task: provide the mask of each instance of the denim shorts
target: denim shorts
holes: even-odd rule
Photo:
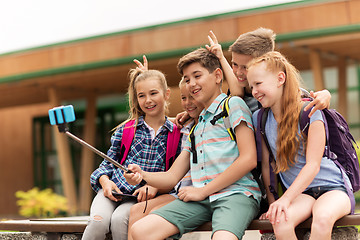
[[[319,187],[314,187],[310,188],[307,190],[303,192],[303,193],[313,197],[313,198],[317,199],[322,195],[327,192],[335,190],[340,190],[346,193],[347,194],[346,188],[343,186],[331,186],[333,187],[325,186],[317,186]]]

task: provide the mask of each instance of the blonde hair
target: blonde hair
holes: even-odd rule
[[[248,68],[263,62],[266,63],[266,69],[271,72],[274,73],[281,71],[285,73],[285,81],[283,85],[283,94],[281,100],[281,112],[282,114],[277,129],[278,135],[276,143],[277,148],[276,163],[276,173],[285,171],[296,162],[296,158],[300,143],[300,138],[305,137],[298,134],[298,124],[301,107],[301,97],[300,86],[301,78],[298,70],[282,55],[278,52],[272,51],[252,60],[248,65]]]
[[[164,96],[165,95],[168,88],[167,82],[165,76],[161,71],[155,70],[145,70],[145,71],[138,69],[131,69],[129,72],[129,77],[130,81],[127,94],[128,94],[129,104],[129,115],[128,119],[123,122],[116,127],[115,129],[122,125],[131,120],[136,120],[136,122],[135,126],[137,125],[138,119],[141,116],[145,116],[145,114],[140,107],[140,106],[137,99],[136,84],[149,78],[157,78],[163,91]],[[165,106],[165,114],[167,114],[168,110],[169,103],[170,102],[166,101]]]
[[[270,51],[274,51],[275,45],[275,40],[276,34],[270,29],[260,27],[253,31],[245,33],[240,35],[237,39],[229,48],[230,52],[252,56],[254,58],[258,57]]]
[[[185,83],[184,77],[182,77],[179,83],[179,88],[180,88],[186,84],[186,81]]]

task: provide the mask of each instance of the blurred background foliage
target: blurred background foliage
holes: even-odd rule
[[[68,208],[68,203],[66,198],[53,192],[53,190],[49,188],[42,190],[40,190],[36,187],[26,192],[22,191],[17,191],[15,195],[20,200],[17,200],[17,204],[19,207],[19,215],[26,217],[32,217],[45,218],[56,217],[67,216]]]

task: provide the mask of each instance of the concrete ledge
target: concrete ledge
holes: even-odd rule
[[[355,227],[352,226],[348,227],[342,227],[334,228],[332,232],[331,240],[358,240],[358,229]],[[266,234],[262,234],[261,239],[262,240],[276,240],[275,235],[272,233],[264,233]],[[304,235],[304,236],[300,238],[298,239],[309,240],[310,236],[310,231],[307,231]]]
[[[0,240],[36,240],[47,240],[47,234],[45,233],[40,233],[22,232],[0,232]]]
[[[356,214],[352,215],[347,215],[335,222],[334,227],[343,226],[349,226],[360,225],[360,214]],[[267,220],[262,220],[256,219],[252,221],[247,229],[250,230],[272,230],[272,226],[270,222]],[[308,219],[297,226],[297,229],[309,229],[311,228],[312,218]],[[208,222],[198,228],[197,231],[211,231],[211,222]]]
[[[80,217],[69,217],[63,218],[41,219],[15,220],[0,221],[0,230],[5,230],[27,232],[54,232],[77,233],[82,233],[87,225],[88,216],[84,216]]]
[[[82,236],[82,233],[64,233],[66,234],[58,233],[48,233],[42,232],[44,233],[30,232],[0,232],[0,240],[81,240]],[[109,234],[105,240],[110,240],[112,239],[110,235]]]
[[[79,217],[53,218],[51,219],[38,219],[18,220],[14,220],[0,221],[0,230],[18,231],[22,232],[41,233],[45,233],[49,236],[54,236],[58,235],[62,236],[66,234],[81,234],[84,230],[87,224],[89,216],[81,216]],[[343,226],[349,226],[360,225],[360,214],[353,215],[349,215],[345,216],[337,221],[334,225],[334,227]],[[262,220],[256,219],[251,222],[247,230],[272,230],[272,224],[267,220]],[[311,218],[298,225],[297,230],[302,232],[304,236],[304,234],[310,229],[312,220]],[[194,231],[212,231],[211,222],[207,222]],[[26,233],[23,238],[0,238],[0,239],[25,239]],[[60,238],[51,238],[54,239],[62,239]]]

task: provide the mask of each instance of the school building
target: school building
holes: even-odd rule
[[[299,70],[304,78],[305,88],[311,90],[328,89],[332,95],[331,107],[339,110],[347,119],[350,124],[351,130],[356,139],[360,139],[360,69],[358,63],[360,59],[360,0],[307,0],[259,8],[238,11],[112,33],[32,48],[0,55],[0,187],[1,191],[0,204],[0,217],[16,215],[18,211],[16,204],[15,191],[20,190],[26,191],[36,186],[42,189],[49,187],[66,196],[72,209],[77,213],[88,213],[93,194],[89,182],[89,176],[102,160],[51,126],[48,119],[48,110],[56,106],[70,104],[74,105],[77,120],[69,125],[70,131],[105,153],[109,147],[111,131],[118,123],[127,118],[127,101],[126,92],[128,85],[127,72],[136,65],[131,61],[135,58],[141,60],[143,54],[147,55],[151,69],[159,69],[165,73],[172,91],[171,98],[170,117],[181,111],[179,92],[177,88],[180,77],[176,70],[176,65],[179,58],[190,51],[208,43],[207,35],[210,29],[215,32],[230,62],[230,55],[226,50],[240,34],[261,27],[271,28],[277,33],[276,49],[286,55]]]

